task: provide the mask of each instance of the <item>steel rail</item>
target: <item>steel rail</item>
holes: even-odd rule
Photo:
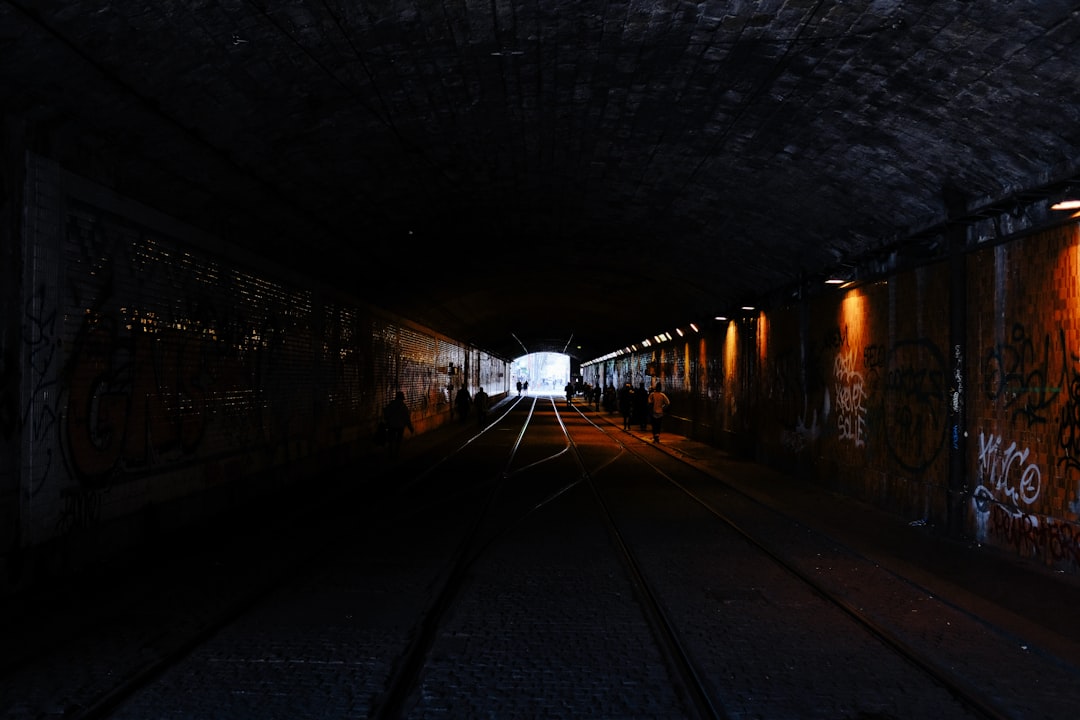
[[[661,477],[726,525],[782,568],[808,586],[823,599],[839,609],[906,661],[945,689],[964,706],[988,720],[1007,720],[1012,716],[982,699],[982,694],[962,679],[942,668],[897,635],[801,570],[721,511],[677,481],[649,460],[644,453],[631,448],[582,413],[584,419],[651,468]],[[660,452],[694,470],[722,483],[722,480],[680,457],[675,453],[660,449],[655,444],[633,436],[644,452]],[[725,482],[725,487],[761,507],[765,507],[783,517],[788,517]]]
[[[697,712],[698,717],[705,719],[725,720],[731,716],[712,699],[690,654],[682,642],[671,620],[656,596],[633,551],[626,542],[615,518],[593,478],[560,414],[556,408],[556,415],[571,447],[583,480],[588,486],[596,502],[608,533],[631,582],[661,651],[665,655],[678,683],[678,690]]]
[[[509,467],[521,446],[535,410],[535,400],[508,453],[505,464],[498,476],[490,481],[486,497],[474,515],[465,534],[454,550],[448,570],[443,573],[434,599],[429,605],[411,640],[401,656],[384,692],[374,701],[371,717],[383,720],[398,720],[406,716],[405,705],[410,693],[416,686],[430,650],[433,646],[443,619],[464,586],[468,570],[475,559],[481,528],[493,505],[503,480],[509,473]],[[467,442],[454,452],[459,452],[466,446]]]

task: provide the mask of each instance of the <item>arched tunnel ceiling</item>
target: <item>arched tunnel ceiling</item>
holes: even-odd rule
[[[702,320],[768,292],[882,251],[1012,197],[1031,197],[1076,174],[1080,151],[1080,18],[1073,0],[823,1],[657,2],[401,0],[136,0],[113,2],[0,0],[0,82],[8,118],[19,117],[37,150],[107,178],[117,190],[366,300],[509,359],[527,351],[565,350],[586,361],[687,321]]]

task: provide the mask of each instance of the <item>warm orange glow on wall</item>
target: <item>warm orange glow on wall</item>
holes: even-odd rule
[[[691,372],[692,364],[692,352],[690,342],[684,344],[684,359],[683,366],[684,370],[682,374],[683,380],[683,390],[688,392],[692,391],[692,385],[693,373]]]
[[[759,367],[764,367],[766,363],[767,357],[768,318],[765,312],[761,312],[758,319],[757,336],[757,346]]]
[[[738,336],[736,324],[733,320],[728,323],[723,356],[725,383],[733,382],[735,377],[736,363],[738,344]]]
[[[699,383],[699,388],[708,388],[710,379],[708,372],[708,350],[706,338],[700,337],[698,344],[698,366],[700,378]]]
[[[840,328],[848,346],[855,350],[863,348],[867,322],[867,300],[860,290],[852,290],[847,293],[842,302],[840,313]]]
[[[1060,227],[1062,247],[1054,267],[1052,286],[1056,291],[1058,299],[1057,303],[1060,310],[1055,312],[1054,320],[1063,327],[1070,342],[1069,347],[1076,347],[1075,343],[1080,342],[1073,333],[1077,330],[1077,323],[1067,321],[1071,318],[1075,318],[1080,310],[1080,225]]]

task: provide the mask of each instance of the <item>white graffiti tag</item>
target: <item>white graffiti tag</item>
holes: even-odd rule
[[[841,440],[854,440],[856,447],[865,445],[866,429],[866,409],[863,402],[867,398],[863,375],[854,369],[854,361],[850,352],[847,356],[838,353],[834,363],[834,373],[836,381],[837,426]]]
[[[1027,463],[1031,448],[1019,449],[1015,441],[1003,449],[1003,439],[999,436],[980,433],[979,442],[979,478],[983,491],[994,497],[1003,498],[1015,508],[1019,508],[1021,503],[1030,506],[1038,497],[1041,490],[1041,469],[1034,463]]]

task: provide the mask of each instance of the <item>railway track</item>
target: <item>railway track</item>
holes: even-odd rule
[[[376,503],[368,490],[339,493],[313,507],[280,567],[196,622],[175,630],[157,651],[88,688],[62,690],[73,698],[62,714],[76,718],[202,717],[211,709],[216,717],[412,717],[553,716],[712,718],[745,717],[1050,717],[1075,705],[1074,691],[1025,697],[1025,683],[1076,686],[1076,669],[1017,650],[991,625],[773,510],[654,446],[546,398],[525,397],[506,403],[489,426],[407,466],[383,484]]]
[[[590,480],[625,564],[632,567],[648,606],[662,629],[660,635],[671,640],[674,655],[679,658],[674,667],[701,699],[698,703],[700,717],[744,717],[748,711],[770,718],[776,713],[792,717],[834,717],[838,713],[870,717],[902,717],[932,715],[939,718],[952,717],[1004,718],[1010,716],[989,702],[963,679],[943,668],[852,603],[791,561],[770,542],[745,526],[746,516],[739,518],[715,502],[705,499],[662,468],[668,458],[655,458],[656,446],[635,438],[627,449],[648,469],[656,481],[668,485],[683,501],[704,511],[703,524],[718,525],[717,535],[735,535],[795,581],[783,592],[784,604],[803,604],[812,602],[798,597],[809,592],[851,620],[858,629],[880,642],[883,652],[891,651],[917,672],[907,675],[894,672],[893,679],[900,677],[908,698],[924,695],[926,705],[919,713],[903,707],[903,714],[892,715],[887,702],[871,700],[865,708],[849,707],[832,710],[813,710],[809,708],[781,707],[765,712],[747,707],[738,707],[737,692],[727,693],[716,683],[702,679],[724,672],[681,638],[695,634],[696,630],[673,618],[663,588],[671,583],[670,576],[660,577],[657,569],[645,570],[651,564],[639,559],[640,549],[651,543],[651,534],[640,529],[630,531],[605,496],[617,491]],[[769,655],[769,644],[785,642],[789,634],[762,630],[768,640],[757,650],[763,655]],[[699,531],[693,531],[691,544],[713,544]],[[835,638],[850,631],[834,619],[827,622],[836,628]],[[625,445],[622,433],[611,434],[613,441]],[[784,625],[785,617],[776,617],[775,622]],[[936,693],[937,687],[947,691],[947,696]],[[767,628],[770,622],[766,619],[760,622]],[[757,503],[744,495],[746,503]],[[761,511],[772,514],[772,510],[761,507]]]

